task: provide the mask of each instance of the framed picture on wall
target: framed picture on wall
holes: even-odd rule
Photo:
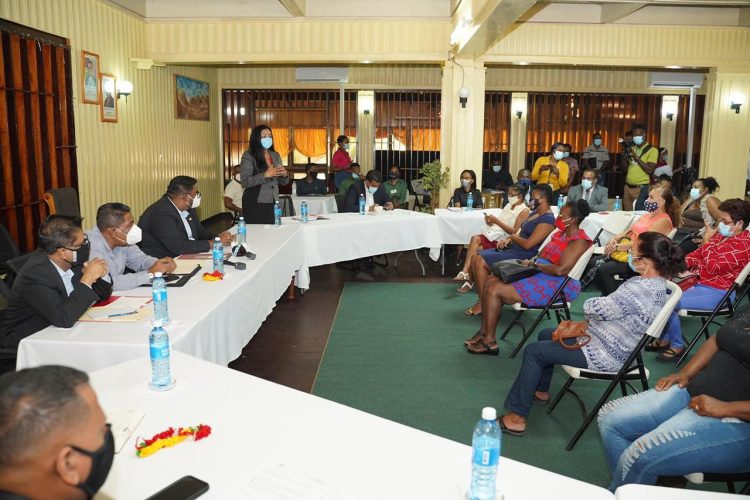
[[[175,75],[175,89],[174,93],[175,111],[175,118],[180,119],[210,121],[210,109],[209,84],[205,82],[180,75]]]
[[[115,76],[110,74],[100,73],[100,79],[101,83],[100,87],[101,91],[100,120],[103,122],[118,122],[118,114],[116,92],[116,80]]]
[[[82,58],[82,103],[99,104],[100,97],[99,74],[99,55],[81,50]]]

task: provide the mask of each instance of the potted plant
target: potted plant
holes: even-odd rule
[[[440,190],[447,188],[449,180],[450,168],[446,167],[443,171],[440,160],[436,160],[424,164],[420,170],[422,185],[426,192],[430,193],[430,205],[432,209],[439,207],[439,198]]]

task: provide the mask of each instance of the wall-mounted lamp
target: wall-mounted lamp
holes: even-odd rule
[[[470,92],[469,88],[465,87],[461,87],[459,91],[459,101],[460,103],[462,108],[466,108],[466,106]]]
[[[741,107],[745,101],[744,95],[737,93],[732,93],[730,100],[730,109],[734,110],[739,115]]]
[[[730,106],[730,109],[732,109],[738,114],[740,113],[740,109],[742,104],[741,102],[732,102]]]
[[[674,115],[675,114],[671,112],[667,112],[666,115],[667,120],[672,121],[673,121]]]
[[[370,109],[364,109],[363,112],[364,115],[369,115],[370,113]]]
[[[523,111],[519,109],[515,111],[515,116],[516,114],[517,119],[521,119],[523,114]]]
[[[119,98],[124,96],[127,102],[127,97],[131,94],[133,90],[133,86],[132,82],[125,80],[121,80],[117,86],[117,97]]]

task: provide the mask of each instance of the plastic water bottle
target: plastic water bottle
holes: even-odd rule
[[[621,211],[622,209],[622,204],[621,200],[619,196],[616,196],[613,207],[613,211]]]
[[[558,210],[558,214],[560,209],[561,210],[564,205],[564,198],[562,194],[560,194],[558,198],[557,204]]]
[[[296,181],[292,181],[292,196],[296,196],[297,188],[297,186]]]
[[[474,203],[473,196],[472,192],[470,191],[467,196],[467,198],[466,207],[468,211],[471,211],[473,208]]]
[[[300,211],[301,213],[301,219],[302,223],[307,223],[309,219],[309,214],[307,201],[303,199],[301,203]]]
[[[166,390],[172,387],[173,382],[170,369],[170,347],[168,334],[158,322],[154,320],[152,329],[149,336],[149,347],[152,372],[150,387],[155,390]]]
[[[247,236],[247,230],[245,221],[243,216],[239,217],[237,232],[237,245],[240,246],[247,241],[246,234]]]
[[[496,420],[497,416],[495,408],[485,407],[482,411],[482,418],[476,425],[473,432],[472,449],[472,476],[469,496],[469,500],[495,500],[496,478],[501,446],[501,434],[499,426]]]
[[[158,322],[162,326],[169,324],[170,320],[168,310],[167,287],[161,272],[154,273],[154,278],[152,282],[152,292],[154,311],[154,323]]]
[[[361,194],[359,200],[359,214],[361,215],[365,215],[365,212],[366,202],[364,194]]]
[[[223,245],[219,236],[214,238],[212,253],[213,267],[213,271],[216,272],[217,271],[224,274],[224,256]]]
[[[274,225],[277,226],[281,226],[282,222],[281,223],[282,211],[278,202],[277,200],[274,204]]]

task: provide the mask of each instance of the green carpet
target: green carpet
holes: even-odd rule
[[[454,284],[347,283],[345,287],[313,390],[313,394],[410,426],[469,445],[473,429],[483,406],[494,406],[502,413],[502,405],[519,369],[522,353],[512,360],[508,356],[521,334],[519,329],[513,330],[505,341],[499,341],[501,352],[499,357],[470,355],[465,351],[463,340],[478,331],[480,318],[464,316],[463,311],[475,302],[476,294],[456,294]],[[591,425],[572,452],[565,452],[564,447],[583,419],[577,404],[568,394],[551,415],[546,415],[544,406],[535,405],[529,418],[526,435],[522,437],[503,436],[502,455],[526,463],[602,486],[609,484],[609,474],[596,424]],[[585,401],[594,403],[605,388],[605,381],[577,381],[573,386]],[[672,366],[654,362],[654,353],[645,353],[651,385],[660,377],[674,370]],[[552,383],[551,394],[555,395],[566,379],[564,372],[558,368]],[[586,292],[574,304],[574,319],[582,319],[581,306],[584,299],[599,293]],[[506,307],[498,331],[498,337],[514,314]],[[526,315],[528,325],[535,311]]]

